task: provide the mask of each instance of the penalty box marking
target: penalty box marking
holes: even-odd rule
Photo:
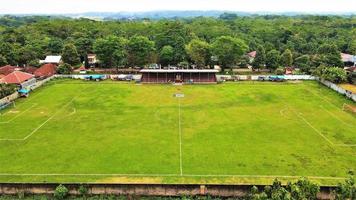
[[[305,123],[317,133],[325,140],[330,144],[333,146],[339,146],[348,147],[352,147],[356,146],[356,144],[336,144],[334,143],[329,139],[320,131],[311,124],[307,119],[303,117],[301,113],[297,113],[295,110],[291,109],[289,110],[291,110]]]
[[[0,141],[22,141],[26,140],[30,137],[35,133],[49,121],[54,118],[57,114],[69,105],[76,97],[73,97],[71,100],[58,110],[50,117],[36,128],[29,134],[23,138],[19,139],[0,139]]]
[[[17,118],[31,109],[37,105],[37,103],[34,103],[32,106],[21,112],[16,115],[7,121],[3,122],[0,122],[0,124],[2,124],[9,123]],[[7,114],[11,111],[9,111],[4,114],[2,116]]]

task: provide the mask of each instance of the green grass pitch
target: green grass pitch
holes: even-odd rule
[[[0,120],[0,182],[123,182],[172,183],[250,183],[257,184],[270,182],[275,177],[285,180],[290,180],[300,176],[306,176],[323,184],[335,184],[351,170],[356,170],[356,120],[355,116],[342,110],[343,103],[355,104],[338,94],[315,82],[283,83],[251,82],[227,83],[215,85],[138,85],[106,81],[98,83],[64,79],[53,81],[32,93],[30,97],[17,100],[15,106],[1,111]],[[184,98],[173,98],[174,93],[184,93]]]

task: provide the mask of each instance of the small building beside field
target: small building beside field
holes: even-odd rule
[[[0,83],[11,84],[15,84],[21,87],[21,88],[25,88],[30,86],[36,83],[36,78],[35,80],[34,75],[27,73],[19,71],[15,71],[7,75],[0,79]]]
[[[341,60],[342,60],[345,66],[355,66],[356,60],[356,56],[354,55],[343,53],[341,53],[340,56],[341,56]]]
[[[143,83],[217,83],[216,74],[219,70],[211,69],[172,69],[174,70],[166,69],[144,69],[139,72],[142,74],[141,81]]]
[[[92,67],[94,67],[98,62],[98,60],[96,54],[88,54],[87,57],[88,65]]]
[[[0,67],[0,74],[4,76],[5,76],[19,69],[17,68],[19,67],[8,65]]]

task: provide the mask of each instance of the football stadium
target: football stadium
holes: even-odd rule
[[[345,178],[349,172],[355,170],[356,162],[356,117],[348,108],[353,108],[355,103],[315,81],[263,82],[251,81],[216,84],[175,85],[171,84],[142,84],[106,80],[101,82],[66,79],[55,79],[36,90],[27,98],[20,98],[1,112],[0,119],[0,160],[5,161],[0,164],[0,182],[53,182],[74,183],[78,182],[127,183],[225,183],[267,184],[276,178],[287,181],[305,177],[322,184],[334,184]]]

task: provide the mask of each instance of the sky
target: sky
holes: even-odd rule
[[[74,13],[89,12],[117,12],[126,11],[130,12],[145,11],[172,10],[220,10],[233,11],[256,12],[260,11],[275,12],[304,12],[309,13],[332,12],[351,12],[356,14],[356,0],[0,0],[0,14],[33,14],[37,13],[46,14]]]

